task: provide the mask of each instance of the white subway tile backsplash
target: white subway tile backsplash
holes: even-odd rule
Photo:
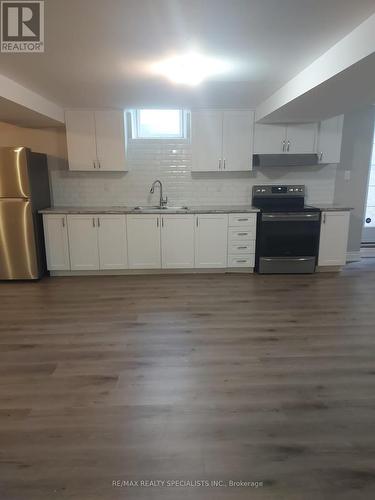
[[[253,184],[271,184],[286,183],[305,184],[307,188],[307,202],[312,204],[317,203],[327,204],[333,202],[336,165],[306,167],[300,168],[281,167],[257,169],[251,172],[233,173],[227,172],[191,174],[191,149],[189,144],[177,141],[165,142],[141,140],[130,142],[128,149],[128,161],[129,173],[112,172],[70,172],[66,167],[56,166],[54,161],[50,167],[53,200],[55,206],[90,206],[154,204],[158,202],[158,190],[151,196],[149,190],[151,183],[158,177],[163,183],[165,192],[171,205],[218,205],[249,204],[251,200],[251,192]]]

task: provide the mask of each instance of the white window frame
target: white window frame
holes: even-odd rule
[[[179,111],[180,117],[180,128],[181,134],[175,135],[171,134],[167,135],[168,134],[157,136],[158,135],[146,137],[140,135],[140,111],[143,109],[153,109],[151,108],[140,108],[138,109],[130,110],[131,118],[131,128],[132,130],[130,139],[140,141],[144,140],[159,141],[168,140],[172,140],[183,141],[188,139],[188,126],[189,122],[188,117],[189,111],[179,108],[160,108],[157,110],[164,111],[175,110]]]

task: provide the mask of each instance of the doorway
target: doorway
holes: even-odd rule
[[[375,133],[374,136],[372,154],[370,169],[367,200],[364,222],[364,225],[362,235],[362,246],[366,248],[367,247],[375,247]]]

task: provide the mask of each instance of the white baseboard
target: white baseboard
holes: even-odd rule
[[[214,274],[237,273],[253,273],[254,269],[252,268],[206,268],[204,269],[193,268],[189,269],[157,269],[113,270],[80,271],[49,271],[50,276],[60,277],[75,276],[115,276],[138,275],[156,275],[179,274]]]
[[[360,254],[362,258],[374,258],[375,256],[375,248],[373,247],[365,247],[361,248]]]
[[[361,260],[361,255],[362,257],[361,251],[356,251],[352,252],[347,252],[347,256],[346,261],[349,262],[357,262]]]

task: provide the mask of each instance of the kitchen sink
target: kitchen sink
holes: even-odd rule
[[[158,210],[162,211],[175,210],[189,210],[189,207],[185,206],[166,206],[160,207],[159,205],[157,206],[137,206],[133,208],[134,210],[141,211]]]

